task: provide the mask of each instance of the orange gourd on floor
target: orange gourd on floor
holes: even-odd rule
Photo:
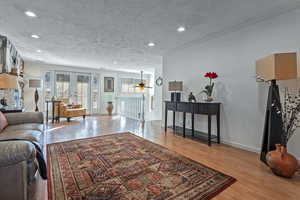
[[[273,173],[279,176],[290,178],[294,175],[294,173],[298,170],[299,166],[297,159],[292,155],[288,153],[287,154],[287,150],[285,146],[278,144],[276,144],[276,150],[268,152],[267,157],[266,155],[267,162],[270,168],[272,169]]]

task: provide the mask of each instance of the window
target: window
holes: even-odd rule
[[[142,91],[138,90],[140,89],[136,87],[141,81],[140,79],[128,78],[121,78],[121,93],[126,94],[135,94],[142,93]],[[145,79],[144,82],[147,86],[148,84],[148,83]]]

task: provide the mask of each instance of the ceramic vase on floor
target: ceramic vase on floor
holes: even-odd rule
[[[285,146],[278,144],[276,146],[276,150],[268,152],[266,156],[266,158],[267,162],[273,173],[277,175],[282,177],[291,178],[294,174],[299,168],[299,165],[297,159],[292,155],[288,153],[287,154],[287,150]]]
[[[110,100],[108,103],[107,101],[108,104],[106,109],[109,115],[111,116],[113,111],[113,107],[114,109],[113,104]]]

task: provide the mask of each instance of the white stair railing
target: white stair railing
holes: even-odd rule
[[[117,97],[117,111],[119,115],[127,117],[133,119],[140,120],[142,117],[143,107],[143,97],[141,96],[139,97],[135,96],[131,97],[125,96],[127,97]],[[147,119],[147,113],[148,107],[147,98],[145,98],[145,119]]]

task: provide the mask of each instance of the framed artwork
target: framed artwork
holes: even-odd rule
[[[104,77],[104,92],[114,92],[114,77]]]

